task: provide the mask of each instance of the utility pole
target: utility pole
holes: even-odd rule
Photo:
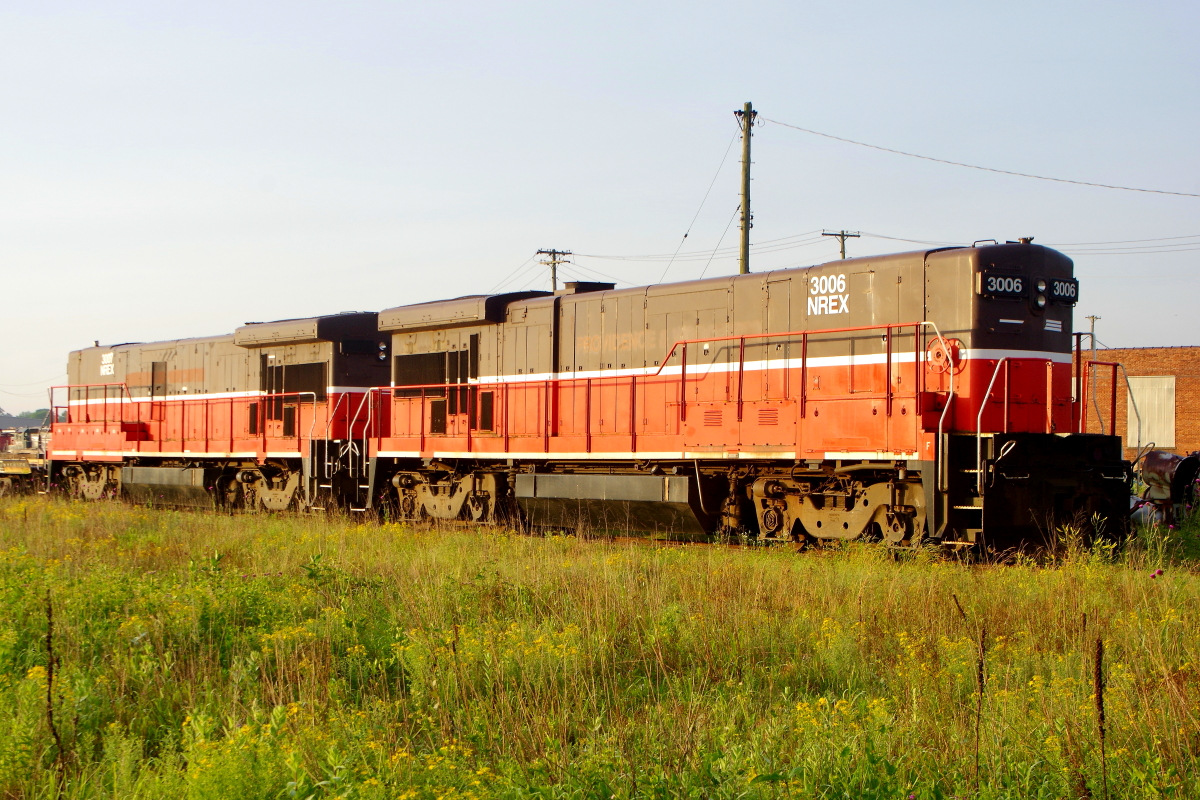
[[[571,263],[563,257],[572,255],[572,251],[559,251],[555,249],[537,251],[537,255],[541,255],[550,256],[549,260],[540,261],[541,264],[550,266],[551,272],[552,291],[557,291],[557,268],[559,264]]]
[[[1103,421],[1098,400],[1096,396],[1096,368],[1090,365],[1089,369],[1091,373],[1089,384],[1089,390],[1097,416],[1098,424],[1102,433],[1103,431]],[[1091,362],[1096,362],[1097,348],[1095,334],[1095,329],[1096,323],[1101,317],[1094,315],[1090,315],[1086,317],[1090,322],[1091,358]]]
[[[860,238],[860,232],[849,232],[842,230],[838,232],[822,232],[822,236],[829,236],[838,238],[840,243],[840,252],[842,260],[846,259],[846,238]]]
[[[743,110],[734,112],[742,132],[741,232],[741,238],[739,250],[739,274],[749,274],[749,232],[752,225],[752,216],[750,212],[750,177],[752,128],[757,115],[750,102],[746,102]]]

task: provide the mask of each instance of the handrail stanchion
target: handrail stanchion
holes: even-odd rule
[[[977,492],[982,498],[983,492],[983,478],[982,437],[982,418],[990,396],[995,381],[999,374],[1001,366],[1009,363],[1008,357],[1004,357],[997,362],[987,388],[980,402],[977,418]],[[1007,401],[1005,407],[1007,408]]]
[[[631,453],[636,453],[637,448],[636,417],[636,399],[637,375],[632,375],[630,385],[630,426],[631,444],[630,449]]]
[[[885,379],[886,401],[886,414],[888,417],[892,416],[893,396],[892,373],[892,329],[890,325],[886,328],[886,360]]]
[[[372,392],[369,388],[364,397],[367,407],[367,415],[362,432],[362,449],[359,455],[362,459],[362,466],[365,470],[368,451],[368,440],[374,418],[374,413],[375,407],[372,401]],[[363,477],[365,474],[360,472],[358,476]]]
[[[1112,363],[1111,388],[1109,436],[1115,436],[1116,432],[1116,416],[1115,412],[1116,408],[1117,390],[1117,364]]]
[[[686,381],[687,359],[687,348],[688,342],[684,340],[681,352],[680,395],[680,421],[686,421]]]
[[[737,398],[737,420],[740,422],[743,418],[743,394],[744,378],[745,356],[745,335],[739,339],[739,360],[738,375]]]
[[[592,380],[590,377],[586,379],[585,393],[585,452],[591,453],[591,394]]]
[[[801,418],[806,418],[806,406],[808,386],[807,375],[808,363],[808,335],[806,331],[802,334],[801,371],[800,413]]]
[[[422,386],[420,398],[420,411],[418,420],[419,428],[419,453],[423,455],[425,448],[425,426],[426,390]]]
[[[1084,404],[1084,335],[1075,332],[1075,402],[1070,405],[1070,427],[1073,433],[1084,433],[1084,420],[1087,415],[1083,411],[1088,406]]]
[[[1010,408],[1011,378],[1012,362],[1008,361],[1005,365],[1005,375],[1004,382],[1005,390],[1003,411],[1004,409],[1003,430],[1004,433],[1008,433],[1010,425]],[[985,404],[987,399],[985,396],[984,400]]]
[[[1046,411],[1044,423],[1045,433],[1052,433],[1054,429],[1054,403],[1053,380],[1054,364],[1053,360],[1047,360],[1046,365]],[[1008,433],[1008,421],[1006,416],[1005,425],[1005,432]],[[1009,400],[1006,395],[1006,402]]]
[[[1121,366],[1119,362],[1088,361],[1087,366],[1088,372],[1085,386],[1090,385],[1094,379],[1093,374],[1099,366],[1109,367],[1111,371],[1110,403],[1109,436],[1116,436],[1116,407],[1117,391],[1116,387],[1118,371]],[[1081,412],[1081,418],[1084,422],[1082,432],[1086,432],[1086,413]],[[1101,433],[1103,430],[1103,419],[1100,419]],[[1089,396],[1086,400],[1090,403],[1093,399]],[[1082,407],[1086,410],[1086,404]],[[1099,415],[1099,407],[1096,411]]]

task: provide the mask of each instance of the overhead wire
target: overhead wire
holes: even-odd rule
[[[858,141],[797,126],[763,117],[763,121],[817,136],[893,154],[939,163],[1006,175],[1099,188],[1187,197],[1200,197],[1199,193],[1192,193],[1114,185],[1037,175],[975,165],[922,155]]]
[[[949,246],[960,245],[960,242],[937,241],[929,240],[922,240],[907,238],[890,236],[863,231],[861,231],[861,235],[873,238],[912,243],[939,246]]]
[[[27,398],[30,397],[46,396],[46,390],[32,393],[20,393],[12,392],[0,389],[0,393],[10,396]]]
[[[1125,240],[1129,242],[1165,242],[1158,245],[1148,244],[1125,248],[1108,246],[1121,242],[1071,243],[1046,243],[1046,246],[1062,249],[1064,253],[1084,255],[1126,255],[1188,252],[1200,248],[1200,241],[1176,241],[1184,239],[1200,239],[1200,236],[1181,236],[1139,240]],[[965,246],[960,242],[921,240],[883,235],[863,231],[862,235],[874,238],[936,246]]]
[[[717,245],[713,252],[715,254],[728,231],[741,208],[740,203],[736,208],[720,238]],[[711,257],[709,261],[705,266],[700,275],[699,278],[703,278],[712,260]]]
[[[1060,247],[1065,246],[1081,246],[1100,245],[1123,244],[1166,241],[1185,239],[1200,239],[1200,234],[1193,235],[1164,237],[1159,237],[1147,239],[1110,241],[1101,242],[1058,243],[1052,246]]]
[[[66,373],[62,373],[47,379],[18,384],[0,384],[0,387],[17,388],[51,382],[49,381],[56,380],[61,377],[65,377]]]
[[[585,270],[599,276],[613,281],[619,283],[635,283],[625,279],[616,277],[587,266],[572,261],[567,263],[581,270]]]
[[[1200,239],[1200,235],[1191,235],[1108,242],[1055,244],[1047,243],[1051,247],[1062,248],[1067,254],[1088,255],[1128,255],[1189,252],[1200,248],[1200,241],[1184,241]],[[752,253],[760,255],[813,246],[826,241],[817,230],[765,241],[752,246]],[[719,243],[714,250],[684,252],[677,257],[676,261],[705,261],[705,273],[711,262],[733,259],[737,253],[737,246],[721,247]],[[866,237],[938,247],[968,246],[967,242],[908,238],[863,231],[862,235]],[[575,258],[595,259],[650,263],[671,257],[671,254],[626,256],[589,254],[576,254]],[[574,261],[580,267],[615,280],[619,279]],[[1125,248],[1111,246],[1126,242],[1140,246]],[[793,268],[788,266],[779,269]]]
[[[1200,250],[1200,246],[1171,250],[1122,251],[1120,250],[1098,251],[1066,249],[1062,251],[1070,255],[1084,255],[1088,256],[1099,255],[1122,255],[1126,256],[1135,255],[1164,254],[1190,252]]]
[[[625,255],[585,254],[575,253],[575,257],[580,257],[607,260],[640,261],[648,261],[661,260],[673,258],[674,254],[647,254]],[[818,236],[822,231],[815,230],[771,240],[767,240],[751,245],[752,249],[777,246],[782,247],[781,243],[800,238]],[[708,257],[711,251],[710,250],[687,251],[682,254],[683,259],[702,260]],[[737,245],[719,249],[723,252],[737,252]]]
[[[489,294],[496,294],[502,289],[510,285],[516,280],[526,275],[529,271],[539,265],[530,263],[537,256],[530,256],[522,265],[518,267],[504,280],[490,291]]]
[[[1097,245],[1088,247],[1082,246],[1071,247],[1062,245],[1052,244],[1046,245],[1053,247],[1075,252],[1090,252],[1100,250],[1107,250],[1117,252],[1175,252],[1194,248],[1200,245],[1200,240],[1190,242],[1181,242],[1170,244],[1152,245],[1116,246]]]
[[[674,256],[678,254],[700,214],[725,164],[733,144],[739,136],[736,132],[729,142],[716,172],[695,214],[677,247]],[[673,256],[664,269],[658,281],[659,284],[664,280],[667,273],[675,260]]]

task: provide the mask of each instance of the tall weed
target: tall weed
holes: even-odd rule
[[[927,552],[892,560],[882,548],[855,546],[807,551],[735,546],[686,546],[522,536],[494,530],[413,529],[341,519],[204,515],[115,505],[17,499],[0,501],[0,796],[13,797],[153,798],[783,797],[1099,797],[1106,783],[1112,797],[1200,796],[1200,583],[1191,560],[1195,528],[1141,533],[1121,549],[1074,546],[1057,560],[977,565]],[[46,591],[54,597],[54,717],[66,759],[61,761],[47,722]],[[1103,747],[1097,729],[1098,640],[1103,642]]]

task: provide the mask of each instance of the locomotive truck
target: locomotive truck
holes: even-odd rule
[[[1069,257],[1024,239],[1018,242],[937,249],[836,261],[811,267],[621,289],[612,284],[574,282],[555,292],[529,291],[402,305],[382,311],[243,325],[227,336],[86,348],[69,354],[70,385],[56,389],[50,481],[75,496],[233,509],[346,509],[406,520],[522,521],[531,525],[702,538],[729,532],[799,542],[866,537],[905,547],[925,541],[1006,547],[1035,542],[1064,522],[1102,523],[1111,535],[1126,525],[1130,472],[1115,431],[1087,431],[1088,387],[1110,366],[1115,407],[1115,365],[1084,361],[1071,324],[1079,289]]]

